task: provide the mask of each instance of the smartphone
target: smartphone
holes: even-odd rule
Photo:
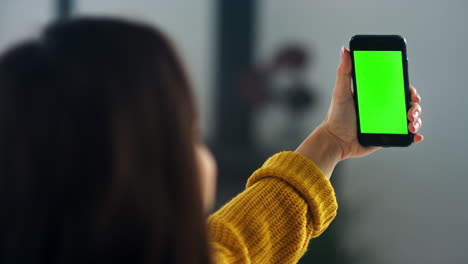
[[[406,114],[411,106],[408,73],[408,65],[405,39],[398,35],[354,35],[350,41],[350,49],[352,61],[352,74],[357,122],[357,133],[360,144],[366,146],[381,146],[385,147],[400,146],[409,146],[413,141],[413,135],[408,129],[409,121]]]

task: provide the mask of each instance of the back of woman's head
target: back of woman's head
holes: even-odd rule
[[[0,263],[91,263],[95,262],[130,263],[208,263],[209,257],[205,235],[202,205],[193,148],[196,137],[196,118],[189,84],[173,50],[166,39],[154,29],[146,26],[109,19],[95,19],[87,18],[50,26],[39,39],[26,42],[10,50],[0,58],[0,211]]]

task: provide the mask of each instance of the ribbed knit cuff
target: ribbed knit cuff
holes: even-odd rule
[[[329,225],[336,215],[338,206],[335,195],[334,190],[329,181],[317,166],[309,159],[295,152],[288,151],[281,152],[273,156],[266,161],[261,168],[254,172],[247,182],[247,188],[266,177],[275,177],[287,183],[297,190],[301,194],[308,204],[312,213],[313,229],[312,238],[320,235]]]

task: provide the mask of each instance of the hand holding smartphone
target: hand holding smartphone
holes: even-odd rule
[[[407,113],[411,105],[410,96],[406,47],[405,39],[397,35],[355,35],[350,42],[350,48],[352,63],[352,74],[356,112],[358,140],[362,146],[409,146],[413,141],[413,135],[408,129],[409,121],[407,117]]]
[[[301,144],[295,151],[312,160],[328,178],[338,162],[347,159],[366,156],[380,149],[380,146],[405,146],[423,141],[424,137],[419,132],[422,123],[420,118],[421,110],[419,103],[421,99],[415,88],[409,86],[407,70],[406,53],[404,46],[404,40],[398,36],[355,36],[350,45],[354,53],[343,46],[340,52],[340,61],[336,73],[336,81],[329,110],[324,120]],[[359,43],[354,41],[363,38],[375,38],[383,37],[383,41],[367,43],[367,40]],[[351,91],[354,82],[354,93]],[[395,43],[387,38],[395,39]]]

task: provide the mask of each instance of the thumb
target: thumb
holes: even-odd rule
[[[343,98],[352,97],[351,84],[351,59],[350,52],[347,48],[343,46],[340,53],[340,63],[337,70],[336,85],[335,83],[334,97]]]

